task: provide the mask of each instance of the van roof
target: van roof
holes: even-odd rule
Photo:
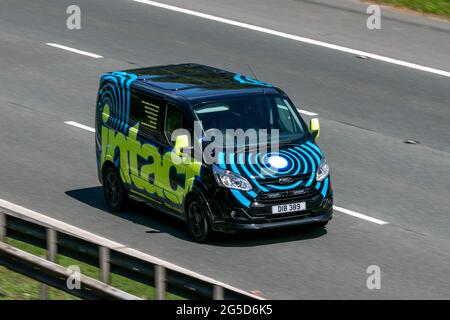
[[[232,95],[261,94],[266,94],[281,93],[279,90],[270,84],[242,75],[208,66],[191,63],[186,64],[168,65],[135,69],[123,71],[124,73],[131,74],[139,84],[139,87],[145,90],[146,87],[153,91],[157,91],[175,98],[179,97],[183,97],[192,102],[204,99],[213,98],[220,98]]]

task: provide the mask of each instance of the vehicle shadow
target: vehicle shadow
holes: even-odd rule
[[[149,234],[162,233],[166,233],[187,241],[191,241],[186,231],[185,223],[175,218],[158,211],[142,203],[131,201],[129,206],[126,211],[120,212],[114,212],[109,209],[106,204],[103,195],[103,191],[101,186],[94,186],[96,187],[91,187],[66,191],[65,194],[94,208],[101,210],[101,212],[115,216],[149,228],[145,232]]]
[[[129,209],[123,212],[112,212],[107,207],[103,197],[103,191],[101,186],[91,187],[67,191],[64,193],[73,198],[90,206],[100,210],[105,213],[113,215],[150,228],[145,232],[149,234],[160,233],[166,233],[183,240],[192,241],[187,232],[185,223],[177,219],[152,208],[142,203],[131,201]],[[297,226],[279,229],[267,230],[261,230],[253,232],[247,232],[232,234],[225,234],[217,233],[206,245],[213,246],[236,247],[246,247],[266,245],[276,243],[299,241],[321,237],[327,233],[326,229],[307,225],[303,226]]]
[[[213,238],[208,244],[211,245],[227,247],[249,247],[267,245],[278,243],[301,241],[317,238],[323,236],[327,233],[326,228],[320,228],[309,225],[302,226],[294,226],[285,228],[255,231],[231,234],[225,234],[221,233],[215,234]]]

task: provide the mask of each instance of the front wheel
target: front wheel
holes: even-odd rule
[[[104,173],[103,180],[103,188],[105,201],[109,208],[113,211],[120,211],[124,209],[126,205],[127,199],[127,194],[120,175],[116,169],[112,167],[107,167]]]
[[[202,204],[199,200],[195,198],[189,204],[187,210],[187,224],[189,233],[193,240],[200,243],[206,242],[210,237],[211,233],[208,216],[207,215],[206,210]]]

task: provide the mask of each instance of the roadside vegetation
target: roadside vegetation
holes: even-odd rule
[[[450,19],[450,0],[374,0],[369,2],[374,2],[382,4],[392,5],[398,7],[402,7],[410,9],[416,11],[424,13],[437,15],[445,17]]]
[[[40,284],[36,281],[32,279],[1,266],[0,267],[0,300],[38,300],[40,297]],[[154,299],[155,293],[154,288],[126,278],[116,274],[111,274],[111,285],[126,292],[145,299]],[[58,264],[67,267],[73,265],[77,265],[80,269],[82,274],[98,280],[100,276],[100,270],[96,267],[62,255],[58,255]],[[26,243],[9,238],[5,242],[19,249],[33,254],[39,256],[45,256],[46,250]],[[78,300],[78,298],[65,292],[49,287],[48,291],[50,300]],[[171,294],[167,294],[166,298],[170,300],[178,300],[183,298]]]

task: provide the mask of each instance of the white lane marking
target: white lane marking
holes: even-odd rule
[[[336,206],[333,206],[334,210],[336,210],[348,215],[359,218],[365,220],[381,225],[389,224],[389,222],[388,222],[374,218],[368,216],[357,212],[340,207]]]
[[[305,110],[297,109],[299,113],[304,114],[310,116],[316,116],[319,114]]]
[[[450,72],[420,65],[400,60],[366,52],[316,40],[295,35],[249,24],[228,19],[216,16],[182,8],[153,1],[145,0],[132,0],[136,2],[158,7],[173,11],[195,16],[202,18],[219,22],[244,28],[289,39],[310,44],[348,53],[359,56],[362,56],[389,63],[440,75],[447,77],[450,77]]]
[[[95,132],[95,129],[85,125],[72,121],[65,121],[64,123],[69,125],[83,129],[91,132]]]
[[[99,58],[103,58],[103,56],[88,52],[65,46],[59,44],[51,43],[46,43],[46,45],[62,49],[68,51],[83,55],[99,59]]]

